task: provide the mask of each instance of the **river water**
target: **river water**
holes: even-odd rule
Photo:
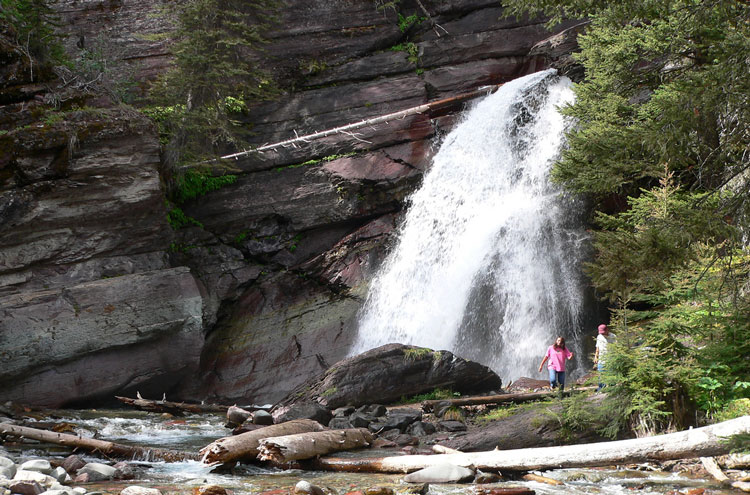
[[[209,468],[195,461],[173,463],[133,461],[137,478],[133,480],[80,485],[90,491],[117,493],[126,486],[134,485],[159,488],[165,494],[191,494],[195,487],[203,485],[218,485],[232,491],[234,495],[257,494],[292,488],[299,480],[306,480],[336,495],[377,487],[388,487],[398,494],[411,493],[415,486],[402,482],[402,475],[393,475],[286,470],[241,464],[230,473],[212,473]],[[77,434],[125,444],[131,444],[194,452],[213,441],[230,433],[224,426],[225,415],[188,416],[183,418],[163,417],[157,414],[125,410],[99,411],[66,411],[54,413],[54,421],[69,424]],[[502,488],[524,486],[532,489],[538,494],[597,494],[620,495],[636,493],[665,495],[697,489],[706,489],[706,493],[720,495],[738,492],[719,488],[716,483],[671,473],[621,469],[562,469],[542,473],[565,483],[559,487],[535,482],[509,481],[488,485]],[[6,443],[4,447],[19,461],[35,458],[63,458],[72,453],[69,449],[57,446]],[[475,495],[477,485],[466,484],[431,484],[427,495]],[[403,455],[399,452],[365,449],[358,452],[340,455],[366,456]],[[80,453],[87,462],[103,462],[100,458]]]

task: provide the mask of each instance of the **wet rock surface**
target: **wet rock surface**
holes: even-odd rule
[[[338,134],[297,147],[241,157],[234,164],[237,182],[184,204],[183,211],[201,224],[174,231],[167,221],[159,140],[151,122],[133,109],[112,104],[112,99],[84,96],[63,108],[47,105],[55,90],[54,74],[45,68],[32,80],[23,57],[12,56],[12,47],[0,44],[6,56],[0,93],[0,252],[0,352],[5,364],[0,372],[0,398],[47,406],[102,402],[114,395],[145,395],[226,403],[272,402],[347,355],[367,285],[387,250],[407,195],[417,186],[442,135],[451,128],[464,103],[363,128],[356,135]],[[504,20],[496,2],[468,0],[422,2],[444,31],[439,38],[428,21],[402,32],[393,9],[378,10],[369,2],[286,1],[258,63],[274,75],[283,93],[277,100],[259,103],[237,119],[249,128],[247,139],[254,144],[268,143],[393,112],[509,80],[558,62],[572,45],[550,40],[541,20]],[[59,1],[66,46],[74,58],[85,48],[106,47],[114,73],[123,73],[143,86],[167,68],[170,58],[166,41],[151,36],[168,30],[168,21],[152,14],[157,6],[132,0],[108,3]],[[402,14],[423,14],[415,2],[402,2]],[[413,42],[416,59],[393,46]]]
[[[330,409],[349,405],[358,406],[373,403],[391,403],[401,398],[428,392],[438,388],[448,388],[461,393],[472,393],[501,389],[501,380],[493,371],[481,364],[462,359],[447,351],[433,351],[429,349],[398,344],[388,344],[337,363],[322,374],[302,384],[274,407],[273,415],[280,415],[296,403],[316,402]]]

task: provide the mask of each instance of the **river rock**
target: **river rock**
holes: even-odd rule
[[[422,411],[417,409],[403,408],[395,409],[388,412],[386,419],[385,426],[386,429],[397,429],[403,432],[407,429],[407,427],[413,423],[422,419]]]
[[[47,490],[41,495],[74,495],[73,489],[69,488],[61,487],[62,488],[58,488]]]
[[[467,481],[473,479],[475,474],[474,471],[468,468],[447,463],[431,466],[407,475],[402,479],[406,482],[411,483],[453,483]]]
[[[236,425],[240,425],[246,421],[251,415],[251,412],[241,408],[234,405],[228,408],[227,413],[227,419],[230,424]]]
[[[353,426],[346,417],[333,417],[329,423],[328,427],[331,429],[344,429],[353,428]]]
[[[34,471],[30,471],[19,469],[16,473],[13,478],[14,480],[23,481],[33,481],[38,483],[44,487],[48,487],[57,482],[56,479],[48,475]]]
[[[85,461],[79,456],[74,454],[69,456],[64,459],[61,465],[67,472],[71,474],[75,474],[79,469],[86,465],[86,461]]]
[[[330,410],[317,402],[309,401],[311,402],[296,403],[279,414],[274,416],[275,422],[280,423],[297,419],[311,419],[327,427],[333,415]]]
[[[23,463],[21,466],[21,469],[29,471],[34,471],[45,474],[49,475],[52,471],[52,467],[49,461],[41,459],[33,459]]]
[[[129,480],[135,478],[135,471],[130,463],[122,461],[113,465],[116,471],[115,472],[114,479],[121,480]]]
[[[63,483],[71,481],[71,478],[69,474],[65,469],[59,466],[52,470],[49,474],[55,478],[59,483]]]
[[[194,487],[192,491],[193,495],[227,495],[227,490],[219,485],[201,485],[203,486]]]
[[[20,495],[38,495],[46,490],[37,482],[35,481],[12,481],[8,487],[12,493],[16,493]]]
[[[16,473],[17,467],[15,463],[8,457],[0,456],[0,478],[4,477],[10,479],[12,479]]]
[[[304,480],[300,480],[295,486],[293,491],[294,495],[325,495],[323,489]]]
[[[389,403],[402,397],[428,392],[438,387],[446,387],[461,393],[479,393],[500,389],[501,379],[489,368],[478,363],[462,359],[447,351],[434,351],[424,348],[394,344],[388,344],[339,362],[320,375],[301,385],[275,406],[272,412],[276,416],[282,414],[295,403],[315,401],[329,408],[341,407],[348,404],[357,406],[371,403],[375,401]]]
[[[253,424],[266,426],[274,424],[274,420],[272,415],[268,411],[262,410],[259,410],[252,412],[251,416]]]
[[[117,473],[117,469],[115,467],[100,463],[90,462],[78,470],[78,475],[88,474],[90,482],[103,481],[114,479]]]
[[[416,421],[407,428],[407,433],[414,436],[421,437],[433,434],[437,431],[436,427],[433,423],[420,421]]]
[[[160,490],[153,488],[149,488],[138,486],[129,486],[120,491],[120,495],[162,495],[162,492]]]

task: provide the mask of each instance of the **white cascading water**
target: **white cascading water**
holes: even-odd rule
[[[566,122],[556,108],[574,100],[570,81],[550,70],[515,79],[478,103],[444,140],[420,189],[413,194],[395,245],[374,280],[360,316],[358,334],[351,355],[391,342],[449,350],[459,356],[485,364],[497,372],[505,382],[523,376],[546,378],[536,368],[555,336],[562,335],[576,354],[581,350],[579,333],[584,295],[579,266],[586,239],[570,201],[548,179],[549,169],[561,150]]]

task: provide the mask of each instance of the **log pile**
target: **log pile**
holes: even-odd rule
[[[725,440],[734,435],[750,433],[750,416],[745,416],[730,421],[670,434],[611,442],[513,450],[435,455],[413,455],[368,459],[319,458],[314,462],[315,467],[322,470],[360,472],[406,473],[432,466],[439,462],[492,471],[513,471],[517,472],[563,468],[607,466],[625,464],[728,454],[729,447]]]

